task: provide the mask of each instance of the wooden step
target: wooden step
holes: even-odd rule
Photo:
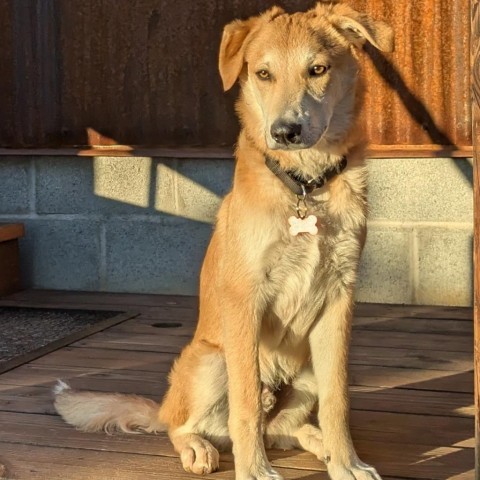
[[[23,224],[14,224],[0,223],[0,296],[10,294],[21,290],[21,277],[19,257],[19,248],[18,239],[24,236],[25,231]]]

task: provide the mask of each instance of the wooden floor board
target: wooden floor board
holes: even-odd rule
[[[468,393],[450,392],[439,391],[417,390],[402,388],[379,388],[351,386],[351,408],[354,410],[363,410],[378,411],[398,413],[410,413],[419,415],[453,417],[457,416],[470,418],[474,418],[474,408],[472,395]]]
[[[395,332],[394,338],[404,338],[404,333],[426,334],[425,338],[446,341],[450,343],[463,345],[462,340],[471,339],[473,332],[471,323],[459,320],[443,320],[439,326],[430,319],[393,319],[389,320],[379,317],[362,317],[355,320],[353,328],[354,332],[358,332],[353,336],[369,336],[375,340],[381,331],[384,337],[386,332],[390,333]],[[134,319],[122,323],[110,331],[114,332],[122,332],[182,336],[191,336],[195,328],[195,317],[188,318],[184,316],[176,317],[172,311],[165,315],[156,314],[156,316],[141,314]],[[453,337],[460,337],[457,342],[453,342]],[[366,332],[376,332],[372,335]]]
[[[80,304],[86,307],[90,305],[96,308],[101,305],[116,306],[118,310],[122,306],[135,307],[176,307],[197,308],[198,304],[198,297],[173,295],[160,295],[117,293],[89,292],[55,291],[47,290],[27,290],[10,296],[7,300],[19,302],[31,302],[55,304],[59,305],[74,304]]]
[[[428,351],[404,349],[393,357],[391,349],[380,347],[371,347],[353,346],[350,356],[350,364],[355,365],[375,365],[402,368],[410,368],[428,370],[436,370],[441,369],[447,371],[466,371],[471,368],[472,360],[472,355],[468,353],[433,351]],[[130,350],[126,356],[123,349],[79,348],[72,346],[33,361],[32,364],[36,365],[95,366],[107,368],[127,368],[134,367],[139,371],[148,371],[155,370],[157,364],[167,358],[175,358],[175,353],[165,353],[140,350]]]
[[[87,479],[104,480],[177,480],[198,479],[197,475],[185,473],[178,459],[159,455],[129,454],[79,449],[44,447],[11,443],[0,443],[1,456],[8,459],[5,463],[9,479],[50,480],[83,480]],[[326,472],[303,469],[281,468],[280,472],[286,479],[327,480]],[[221,461],[220,470],[210,477],[219,480],[233,480],[234,476],[232,463]],[[25,458],[30,459],[26,463]]]
[[[40,306],[52,308],[108,309],[139,312],[138,317],[47,355],[0,376],[0,462],[6,465],[8,474],[5,478],[33,480],[140,479],[192,479],[198,477],[184,472],[166,436],[84,434],[66,425],[54,413],[51,389],[58,378],[69,381],[74,388],[141,394],[158,401],[167,389],[167,374],[177,354],[189,340],[195,328],[198,302],[194,297],[43,291],[22,292],[0,300],[0,304]],[[352,435],[361,458],[376,465],[385,480],[469,480],[473,478],[474,450],[472,377],[472,310],[463,308],[357,304],[350,359]],[[327,480],[324,465],[308,453],[296,451],[286,452],[271,450],[267,455],[287,479]],[[221,471],[207,478],[225,480],[234,478],[232,454],[222,454]]]
[[[367,332],[354,332],[352,338],[352,346],[376,347],[381,346],[399,350],[410,349],[417,349],[420,344],[424,350],[428,350],[464,353],[473,353],[472,341],[468,336],[454,337],[449,337],[445,335],[427,334],[421,334],[409,335],[403,332],[390,332],[387,339],[384,332],[369,331]],[[186,336],[156,335],[137,333],[126,335],[122,332],[106,331],[91,337],[87,338],[74,344],[76,346],[94,348],[121,348],[125,350],[138,350],[168,352],[178,353],[190,338]],[[397,355],[402,353],[397,351]]]
[[[157,363],[157,368],[150,370],[142,370],[140,374],[136,369],[118,369],[112,370],[94,367],[28,364],[6,373],[0,377],[0,383],[21,385],[48,384],[59,378],[66,381],[75,379],[75,388],[92,388],[96,390],[107,391],[118,388],[125,393],[134,393],[145,394],[152,394],[159,391],[160,386],[166,384],[166,377],[173,359],[173,355],[170,360]],[[388,388],[397,387],[413,390],[422,390],[468,393],[473,392],[473,375],[472,371],[456,372],[437,370],[428,370],[360,365],[350,365],[350,381],[352,385]]]
[[[473,356],[472,352],[451,352],[440,350],[422,350],[419,344],[416,349],[410,348],[397,349],[393,350],[388,347],[376,347],[370,346],[352,345],[350,353],[350,363],[358,365],[377,365],[387,367],[410,368],[428,370],[464,371],[468,371],[472,368]]]
[[[463,319],[472,322],[473,318],[473,309],[469,307],[430,306],[416,305],[398,305],[357,303],[355,310],[356,317],[369,317],[380,316],[390,318],[429,318],[437,320],[450,319]]]

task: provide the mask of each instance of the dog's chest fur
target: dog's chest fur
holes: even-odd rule
[[[263,381],[271,385],[286,382],[293,378],[309,356],[308,335],[315,322],[319,320],[326,305],[353,287],[361,248],[359,231],[365,227],[365,209],[362,201],[348,201],[345,208],[332,208],[330,203],[339,200],[331,197],[313,207],[312,213],[318,216],[319,231],[317,235],[303,234],[291,237],[288,232],[281,236],[265,253],[266,271],[263,292],[268,301],[262,324],[261,349],[260,356]],[[348,195],[352,197],[364,195],[363,186],[358,192],[348,184]]]

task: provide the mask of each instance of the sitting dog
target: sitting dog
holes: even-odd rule
[[[201,272],[199,322],[193,339],[175,362],[170,375],[170,385],[162,404],[134,396],[73,391],[64,383],[57,385],[55,407],[67,422],[83,430],[167,431],[186,471],[203,475],[219,468],[219,449],[233,447],[237,480],[278,480],[282,477],[270,466],[264,447],[304,448],[326,463],[331,480],[380,480],[377,471],[357,457],[350,435],[347,366],[356,273],[366,234],[366,175],[363,140],[358,119],[358,67],[354,50],[366,41],[384,52],[393,50],[393,35],[390,27],[342,4],[320,4],[305,13],[288,14],[276,7],[245,21],[234,21],[225,27],[220,49],[219,68],[225,91],[240,81],[241,93],[237,107],[242,127],[236,150],[236,167],[232,191],[224,199]],[[318,425],[309,419],[317,404]]]

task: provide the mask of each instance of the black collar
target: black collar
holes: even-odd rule
[[[282,169],[278,161],[266,155],[265,158],[265,162],[267,166],[292,192],[298,196],[302,196],[311,193],[315,190],[323,187],[326,183],[339,174],[347,167],[347,159],[344,155],[339,163],[339,164],[327,168],[319,177],[307,179],[303,176],[287,170],[288,171]]]

